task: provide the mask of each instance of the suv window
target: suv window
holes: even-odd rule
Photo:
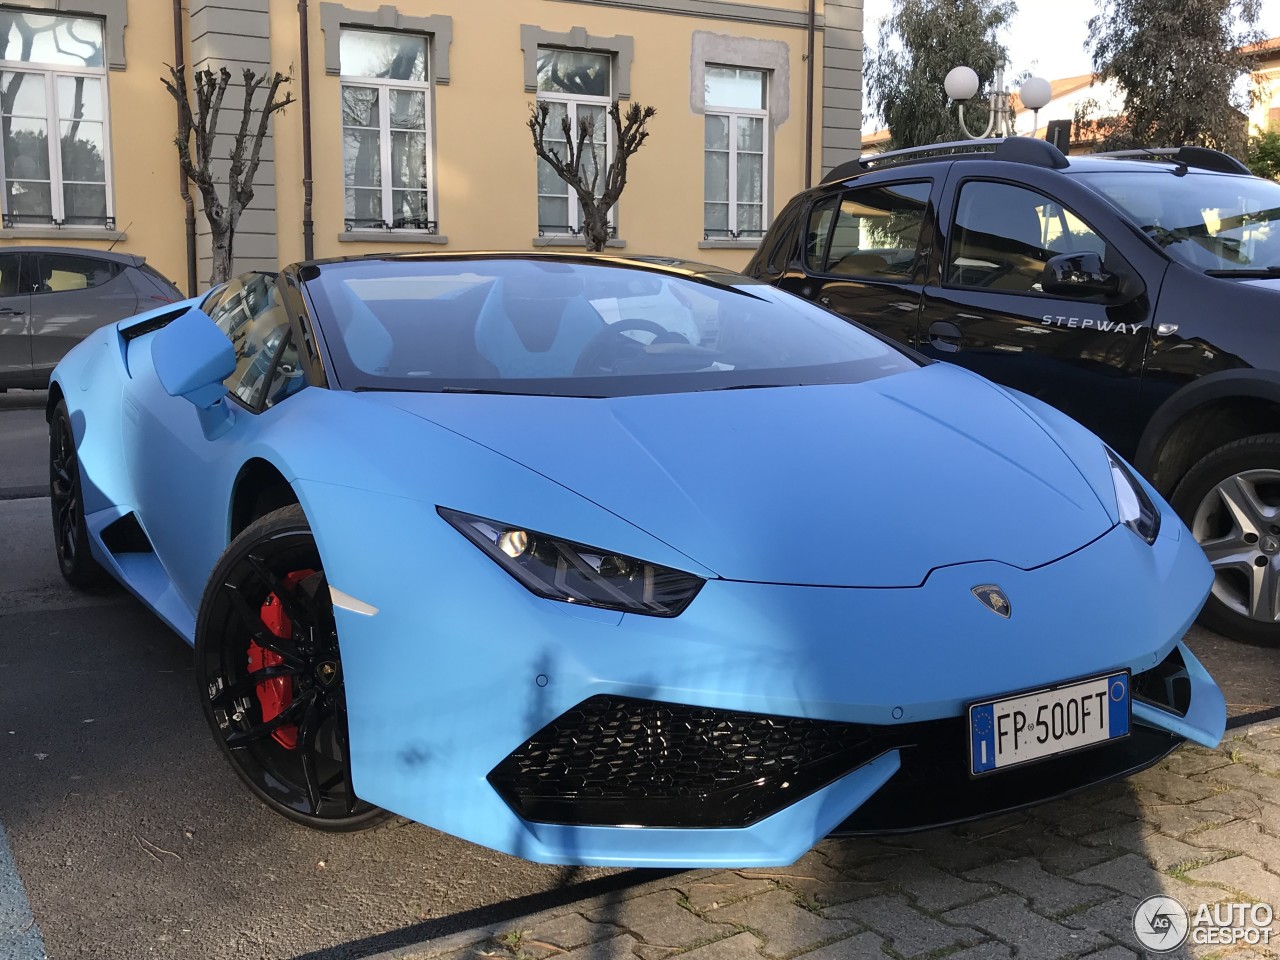
[[[265,274],[249,274],[228,282],[216,306],[208,314],[231,341],[235,349],[237,362],[235,371],[224,382],[230,392],[251,409],[257,409],[268,383],[273,360],[282,340],[288,333],[288,314],[280,301],[273,276]]]
[[[1073,212],[1038,192],[1010,184],[985,181],[969,181],[962,185],[957,205],[946,271],[948,285],[974,287],[1020,293],[1039,293],[1044,266],[1051,257],[1063,253],[1093,252],[1105,257],[1107,243]]]
[[[87,289],[108,282],[121,272],[122,265],[115,262],[84,256],[40,253],[34,258],[38,264],[37,273],[32,279],[32,292],[62,292]]]
[[[833,200],[812,212],[810,222],[809,264],[814,271],[831,275],[908,281],[914,272],[918,257],[919,241],[931,188],[927,180],[892,185],[859,188],[843,193],[836,208]]]

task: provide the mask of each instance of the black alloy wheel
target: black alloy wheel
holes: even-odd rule
[[[61,574],[71,585],[82,589],[102,585],[109,579],[105,571],[91,555],[85,516],[79,465],[74,436],[67,407],[64,401],[59,401],[50,422],[50,452],[49,461],[50,495],[54,545]]]
[[[1216,572],[1212,590],[1200,617],[1201,624],[1231,638],[1264,645],[1280,645],[1280,433],[1252,436],[1229,443],[1208,454],[1189,471],[1174,491],[1170,502],[1190,528]]]
[[[197,682],[206,718],[222,751],[243,781],[271,810],[306,826],[329,831],[350,831],[373,827],[389,814],[357,797],[351,779],[345,687],[330,594],[314,540],[301,508],[296,504],[269,513],[246,528],[225,551],[206,587],[197,624],[195,652]]]

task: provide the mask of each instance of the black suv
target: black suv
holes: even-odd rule
[[[1137,466],[1172,503],[1200,541],[1218,574],[1201,622],[1231,637],[1280,644],[1280,184],[1250,176],[1246,167],[1224,154],[1198,147],[1069,158],[1045,141],[1014,138],[940,145],[862,158],[835,168],[819,186],[794,198],[774,222],[746,272],[824,305],[932,358],[953,362],[1054,405],[1094,431]]]

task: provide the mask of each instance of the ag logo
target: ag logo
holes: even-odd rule
[[[1145,899],[1136,908],[1133,919],[1133,926],[1136,937],[1143,947],[1155,953],[1165,953],[1175,950],[1187,940],[1189,926],[1189,917],[1185,908],[1174,898],[1164,895],[1155,895]]]
[[[993,612],[1008,620],[1011,615],[1011,604],[1007,596],[1000,587],[993,584],[986,584],[973,587],[971,591],[975,597]]]

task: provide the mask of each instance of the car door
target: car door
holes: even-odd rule
[[[819,200],[809,209],[802,241],[803,273],[791,270],[777,279],[778,286],[810,299],[846,317],[862,323],[901,343],[909,343],[916,330],[928,245],[928,210],[934,181],[927,177],[906,177],[900,180],[862,183]]]
[[[60,359],[74,346],[97,328],[130,317],[138,311],[138,293],[125,275],[123,263],[81,253],[41,252],[34,255],[36,267],[31,296],[32,363],[35,375],[46,378]]]
[[[974,162],[954,165],[942,202],[939,242],[925,289],[917,341],[924,354],[960,365],[1053,404],[1125,452],[1133,450],[1142,419],[1137,414],[1143,360],[1149,344],[1153,307],[1166,264],[1125,229],[1122,222],[1066,177],[1023,164]],[[1049,260],[1061,254],[1095,254],[1120,286],[1114,295],[1071,296],[1044,292]]]
[[[236,368],[225,382],[235,415],[227,432],[206,436],[194,405],[180,397],[168,396],[151,369],[136,376],[137,394],[127,402],[125,438],[141,522],[178,593],[193,612],[197,610],[206,579],[226,544],[226,524],[205,521],[208,510],[225,510],[239,465],[238,450],[252,441],[270,417],[270,409],[306,383],[292,347],[289,316],[271,275],[253,274],[228,282],[210,315],[235,346]]]
[[[29,324],[29,294],[21,291],[19,281],[22,254],[14,253],[0,253],[0,385],[31,382],[32,366]]]

